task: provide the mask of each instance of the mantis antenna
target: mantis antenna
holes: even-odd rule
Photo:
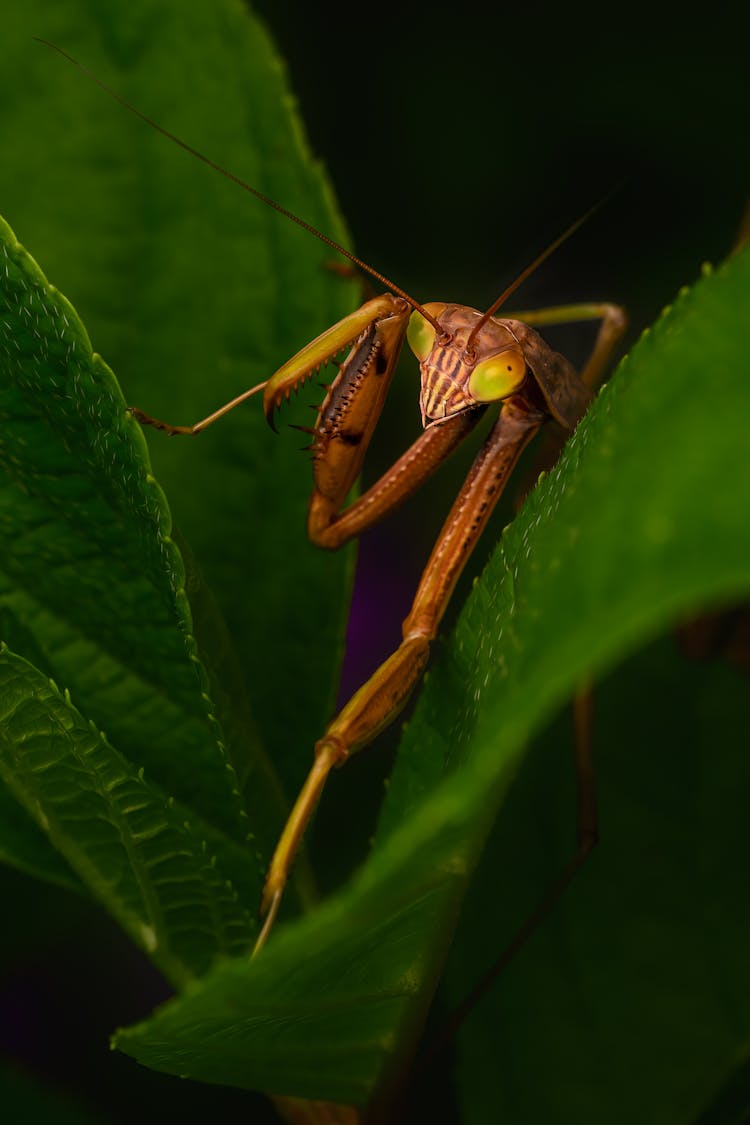
[[[405,291],[383,274],[293,212],[216,162],[161,125],[127,100],[61,47],[41,37],[34,37],[35,41],[55,51],[78,69],[91,81],[128,111],[140,119],[151,128],[215,171],[299,226],[380,282],[389,290],[403,299],[442,335],[444,329],[429,312]],[[474,326],[466,342],[466,350],[470,353],[474,341],[483,326],[517,288],[553,253],[580,228],[605,200],[600,200],[543,250],[505,289]]]
[[[62,48],[46,39],[34,37],[35,41],[55,51],[77,68],[90,80],[128,111],[138,117],[151,128],[229,180],[314,236],[379,281],[395,294],[403,299],[433,325],[438,332],[443,331],[437,321],[413,298],[387,277],[297,215],[210,158],[158,123],[128,101]]]
[[[466,347],[467,351],[471,350],[473,342],[483,326],[527,278],[549,257],[565,242],[600,208],[609,196],[606,196],[595,204],[574,222],[560,235],[556,238],[507,286],[474,326],[467,340]]]

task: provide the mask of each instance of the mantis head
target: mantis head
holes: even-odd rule
[[[407,339],[412,350],[419,360],[421,376],[420,408],[424,428],[436,425],[461,412],[502,400],[517,391],[526,377],[527,365],[520,342],[507,325],[465,306],[435,302],[424,305],[424,309],[436,323],[429,321],[417,310],[411,314],[407,332]]]

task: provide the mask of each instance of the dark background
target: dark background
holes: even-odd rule
[[[747,117],[750,83],[745,37],[731,17],[702,12],[700,20],[666,4],[638,7],[527,4],[409,5],[378,11],[365,5],[301,16],[299,4],[261,0],[258,6],[285,57],[312,145],[327,166],[358,254],[421,300],[453,300],[483,308],[551,241],[596,203],[599,211],[510,299],[513,310],[585,300],[611,300],[627,307],[630,345],[703,265],[724,258],[735,240],[748,197]],[[354,602],[364,632],[383,631],[380,654],[392,644],[445,509],[468,462],[460,458],[428,492],[418,530],[410,507],[390,527],[364,537],[359,576],[370,593]],[[416,412],[415,377],[404,366],[383,425],[364,474],[369,482],[413,436]],[[593,338],[590,326],[549,330],[549,340],[580,364]],[[355,687],[367,670],[352,651],[344,689]],[[395,623],[379,607],[392,603]]]
[[[667,5],[644,7],[523,4],[403,6],[386,14],[359,5],[331,14],[300,15],[299,4],[263,0],[259,5],[286,59],[314,150],[325,160],[359,252],[424,300],[451,296],[482,305],[543,246],[596,201],[618,189],[599,215],[524,289],[523,302],[554,301],[567,294],[629,298],[635,324],[655,316],[677,287],[691,280],[703,259],[721,257],[732,239],[746,199],[748,162],[745,140],[749,88],[746,41],[741,26],[716,11],[688,17]]]
[[[703,261],[719,261],[733,244],[748,195],[748,64],[746,33],[730,17],[705,8],[698,19],[686,9],[526,4],[321,7],[265,0],[257,4],[285,57],[313,148],[326,163],[358,253],[421,300],[449,299],[485,307],[518,271],[594,202],[609,197],[594,217],[522,288],[516,308],[590,299],[618,300],[629,309],[632,340],[699,271]],[[113,926],[93,906],[72,910],[65,895],[5,872],[6,901],[15,901],[23,928],[3,927],[4,953],[22,966],[3,994],[2,1046],[10,1057],[87,1107],[91,1121],[162,1121],[165,1105],[184,1122],[235,1118],[260,1122],[267,1115],[262,1102],[136,1070],[128,1058],[100,1050],[113,1026],[137,1019],[165,994],[161,983]],[[426,492],[424,532],[417,536],[411,511],[384,531],[364,537],[346,684],[351,685],[393,641],[450,490],[462,470],[460,462],[450,479]],[[415,389],[403,378],[368,475],[389,462],[414,428]],[[71,910],[71,934],[58,934],[57,958],[67,969],[61,980],[44,977],[45,919],[64,919]],[[560,344],[581,360],[590,335],[579,329],[561,335]],[[362,657],[356,635],[383,619],[382,635]],[[384,766],[367,758],[352,766],[352,788]],[[706,357],[706,387],[685,387],[684,393],[710,396],[711,356]],[[61,1031],[71,1010],[77,1014],[61,1050]],[[39,1120],[60,1120],[57,1111],[41,1109]],[[84,973],[90,986],[84,997],[79,986]],[[367,818],[358,806],[352,822]]]

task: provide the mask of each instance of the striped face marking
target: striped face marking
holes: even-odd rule
[[[506,398],[518,389],[526,376],[526,364],[520,344],[507,324],[492,317],[483,324],[469,351],[467,344],[470,334],[483,314],[463,306],[431,302],[423,307],[440,325],[440,333],[416,311],[411,316],[407,333],[409,344],[419,360],[421,377],[420,408],[424,428],[436,425],[463,411]]]

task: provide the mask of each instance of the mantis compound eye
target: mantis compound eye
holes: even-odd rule
[[[477,402],[494,402],[505,398],[518,389],[526,376],[526,363],[522,352],[516,348],[509,348],[477,364],[470,376],[468,388],[471,395]]]
[[[416,309],[410,317],[407,329],[407,340],[415,356],[420,360],[424,360],[432,349],[435,341],[435,329]]]

